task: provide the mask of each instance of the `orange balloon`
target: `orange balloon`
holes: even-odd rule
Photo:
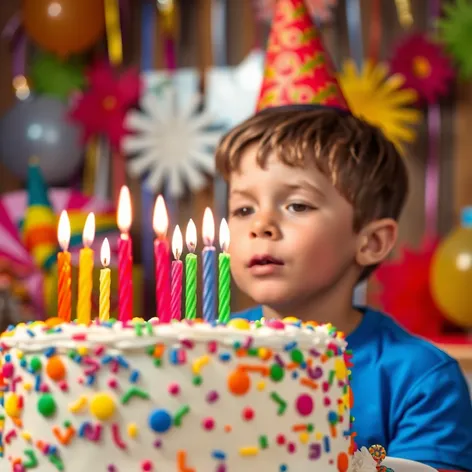
[[[95,44],[103,34],[105,28],[104,5],[103,0],[23,0],[22,14],[24,27],[30,38],[43,48],[63,57],[86,50]]]

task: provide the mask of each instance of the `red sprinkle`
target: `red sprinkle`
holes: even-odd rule
[[[84,341],[88,338],[87,337],[86,333],[79,333],[72,335],[72,339],[78,341]]]

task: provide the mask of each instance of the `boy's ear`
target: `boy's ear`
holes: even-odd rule
[[[396,221],[390,218],[383,218],[385,219],[376,220],[368,224],[360,231],[358,239],[358,246],[356,256],[356,260],[359,265],[363,267],[379,264],[388,257],[396,242],[398,235],[398,225]]]

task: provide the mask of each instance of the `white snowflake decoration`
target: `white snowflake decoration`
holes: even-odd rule
[[[349,472],[377,472],[377,464],[373,458],[369,451],[366,447],[362,447],[361,449],[356,451],[353,456],[351,460],[351,464],[349,468]]]
[[[133,133],[124,138],[123,149],[127,154],[136,155],[127,163],[130,174],[136,177],[145,177],[145,185],[155,193],[159,192],[165,183],[170,195],[177,198],[183,195],[187,186],[192,191],[198,191],[207,184],[206,174],[213,175],[215,167],[213,151],[223,132],[208,130],[213,123],[212,115],[207,111],[199,112],[202,101],[200,96],[196,95],[184,106],[177,106],[177,91],[172,84],[164,84],[160,89],[159,94],[148,92],[141,98],[142,111],[132,110],[126,115],[125,126]]]

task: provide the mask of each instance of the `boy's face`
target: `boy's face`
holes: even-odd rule
[[[353,285],[358,275],[356,261],[357,236],[353,231],[353,208],[338,192],[326,177],[310,164],[303,168],[289,167],[271,155],[264,170],[255,161],[256,148],[251,146],[244,154],[238,171],[234,171],[230,177],[229,220],[231,239],[230,249],[232,273],[238,286],[256,302],[273,308],[296,307],[330,290],[350,273]]]

